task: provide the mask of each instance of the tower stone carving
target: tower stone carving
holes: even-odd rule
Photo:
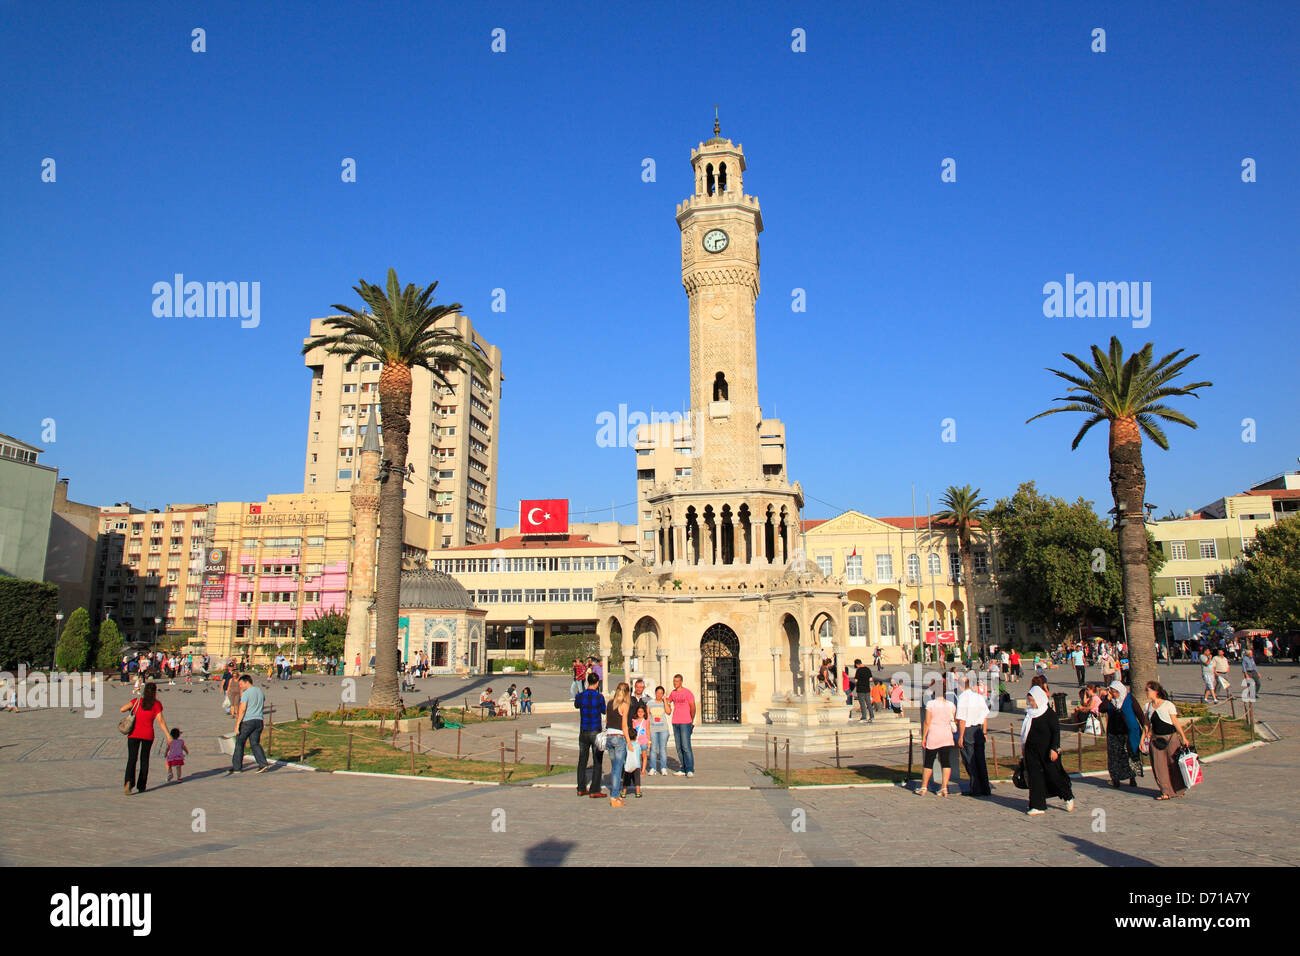
[[[758,200],[743,193],[744,149],[723,137],[715,123],[715,136],[690,152],[695,184],[693,194],[676,208],[682,243],[682,281],[689,300],[690,395],[701,479],[739,484],[758,480],[762,474],[759,433],[761,415],[757,391],[755,305],[759,290],[759,236],[763,226]]]

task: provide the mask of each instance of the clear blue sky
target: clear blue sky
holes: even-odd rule
[[[992,500],[1032,477],[1047,492],[1109,504],[1104,428],[1071,454],[1075,415],[1023,423],[1062,392],[1043,368],[1118,333],[1126,345],[1201,352],[1191,373],[1216,385],[1182,406],[1201,429],[1170,426],[1171,452],[1147,446],[1148,501],[1181,511],[1295,466],[1300,449],[1296,333],[1300,200],[1298,4],[908,3],[786,4],[189,4],[4,4],[0,254],[5,290],[0,430],[39,444],[42,419],[55,418],[58,435],[43,459],[72,479],[72,497],[92,503],[245,500],[301,490],[310,378],[298,353],[308,322],[393,265],[404,281],[435,281],[504,352],[498,521],[512,524],[518,497],[568,497],[575,512],[634,501],[634,453],[595,444],[602,410],[681,408],[688,388],[686,300],[680,282],[675,205],[690,193],[689,149],[711,134],[712,104],[749,159],[745,185],[765,213],[758,334],[761,403],[787,424],[790,474],[804,484],[811,518],[849,507],[881,515],[909,513],[911,497],[969,481]],[[190,279],[261,282],[261,327],[241,330],[237,319],[154,318],[151,287],[180,271]],[[1121,319],[1043,317],[1043,285],[1069,273],[1081,280],[1152,282],[1152,323],[1144,331]],[[340,182],[342,157],[358,160],[358,183]],[[942,158],[957,159],[957,183],[940,183]],[[207,53],[191,53],[191,28],[207,30]],[[1242,158],[1258,161],[1258,183],[1241,182]],[[57,183],[41,183],[42,158],[57,160]],[[1092,28],[1106,29],[1107,52],[1090,52]],[[806,29],[807,53],[791,52],[792,29]],[[506,29],[506,53],[490,52],[493,28]],[[807,312],[790,311],[793,288],[806,289]],[[507,290],[507,312],[490,311],[495,287]],[[955,418],[957,442],[940,441],[943,419]],[[1242,442],[1242,418],[1256,420],[1257,442]],[[657,182],[641,181],[644,157],[657,161]]]

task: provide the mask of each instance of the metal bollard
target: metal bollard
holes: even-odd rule
[[[786,790],[790,788],[790,771],[789,766],[790,742],[788,737],[785,742],[785,774],[784,781]]]
[[[505,761],[504,757],[505,753],[505,749],[504,742],[500,742],[500,781],[503,785],[505,781]]]
[[[840,761],[839,733],[837,730],[835,733],[835,761],[837,770],[841,768]]]
[[[546,762],[546,768],[548,774],[551,770],[552,763],[551,760],[551,739],[548,735],[547,739]]]
[[[415,746],[413,738],[408,740],[410,751],[410,765],[411,769],[410,771],[411,775],[415,775]]]
[[[306,731],[304,727],[301,732],[300,751],[300,762],[305,762],[305,745]]]
[[[346,769],[350,771],[351,770],[353,743],[353,733],[350,732],[348,736],[348,748]]]

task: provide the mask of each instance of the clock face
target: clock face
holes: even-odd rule
[[[721,229],[715,229],[708,230],[703,237],[702,244],[704,249],[711,253],[720,253],[726,248],[729,242],[729,238],[726,232]]]

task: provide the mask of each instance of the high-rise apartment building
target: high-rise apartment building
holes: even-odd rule
[[[448,372],[449,387],[437,387],[430,372],[417,368],[413,372],[408,463],[414,470],[405,483],[406,512],[434,523],[428,542],[433,549],[491,542],[495,536],[496,474],[498,447],[499,404],[502,390],[501,352],[480,335],[464,315],[441,319],[439,327],[453,329],[480,354],[490,369],[486,378],[474,373]],[[305,363],[312,373],[303,493],[320,494],[350,490],[357,475],[364,426],[381,423],[378,389],[381,363],[368,359],[355,362],[317,347],[305,355]],[[312,337],[330,332],[325,319],[313,319],[309,330]]]
[[[150,641],[169,633],[181,632],[192,642],[198,629],[200,593],[209,508],[207,504],[178,504],[145,512],[126,503],[100,508],[92,615],[98,620],[113,617],[125,641]]]

